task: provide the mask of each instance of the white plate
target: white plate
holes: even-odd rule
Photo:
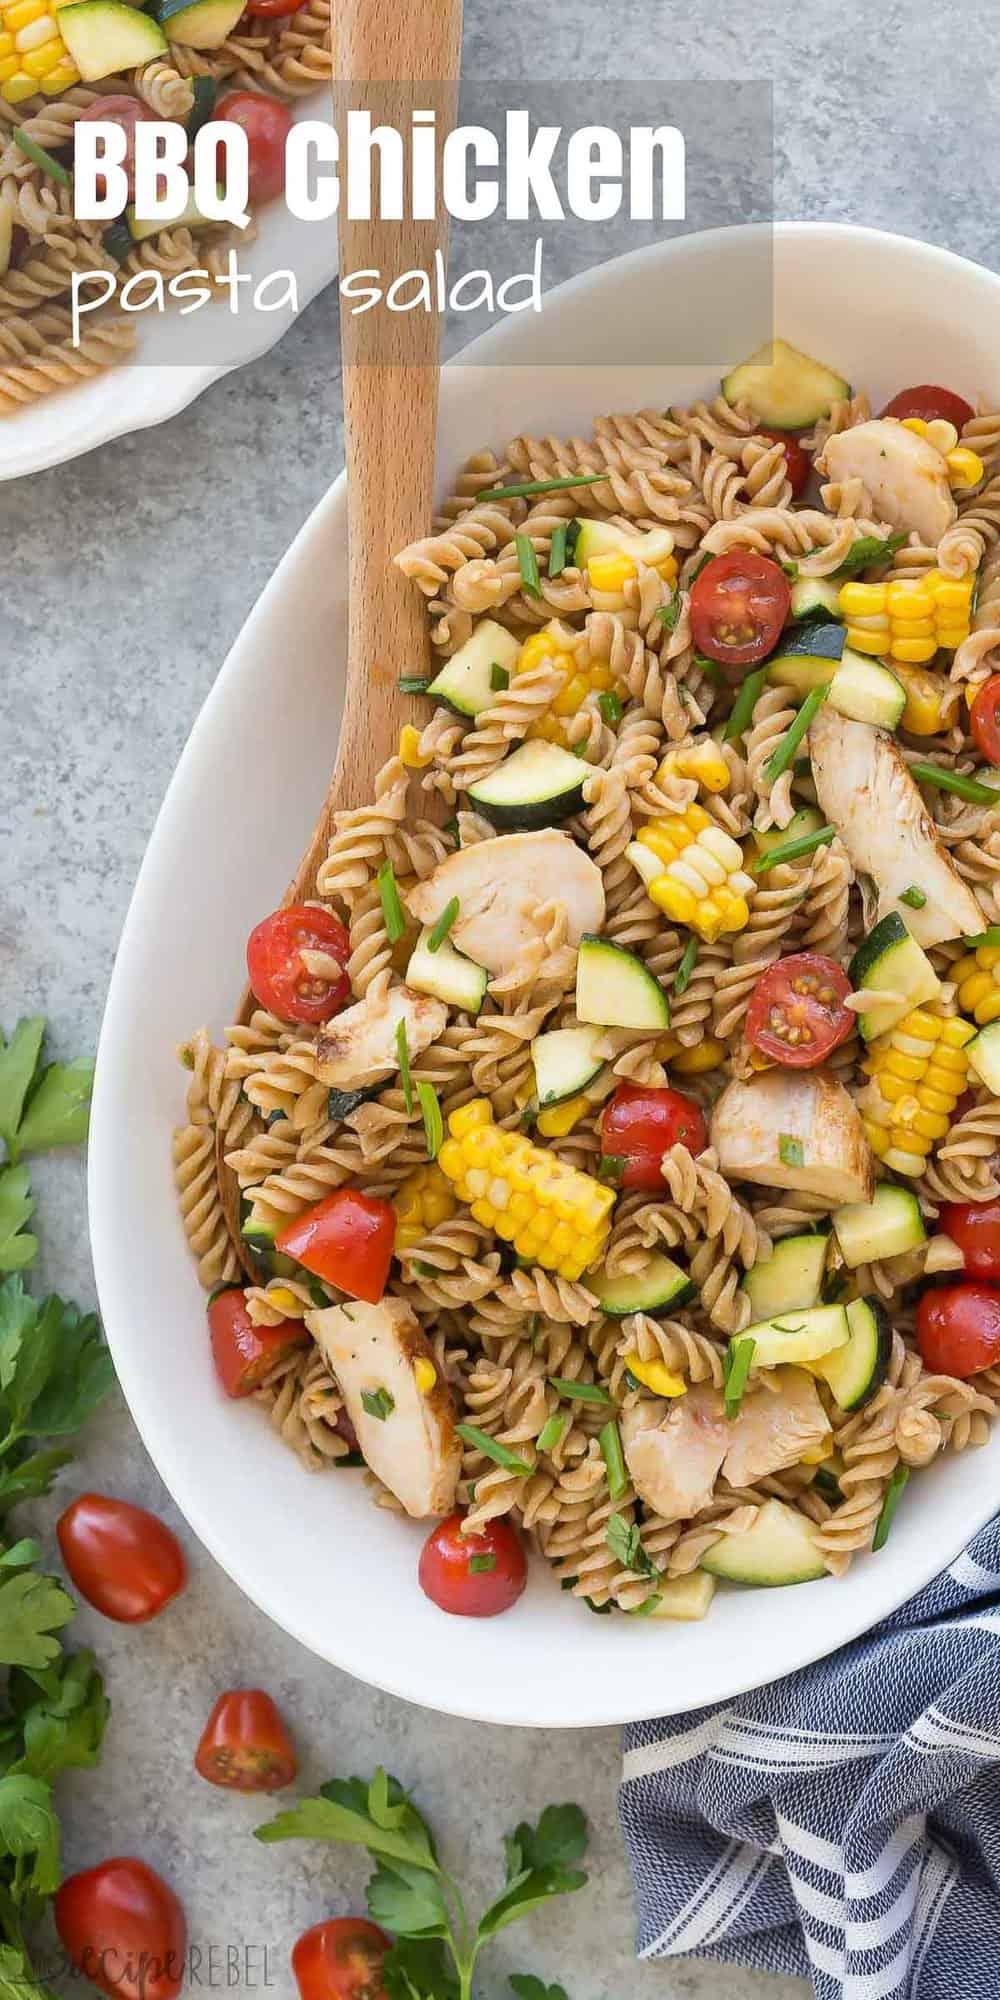
[[[132,315],[138,337],[134,360],[69,390],[57,393],[0,420],[0,482],[56,466],[126,434],[159,424],[181,412],[217,379],[266,353],[290,324],[289,314],[243,311],[228,322],[233,331],[223,361],[204,359],[207,343],[200,333],[208,318],[229,312],[225,298],[183,318],[175,305],[161,315],[153,309]],[[336,224],[310,224],[294,218],[281,203],[272,203],[260,213],[255,241],[239,254],[240,269],[256,279],[287,267],[296,271],[299,311],[337,274]],[[329,90],[315,92],[291,106],[293,118],[332,121]]]
[[[765,1593],[720,1592],[708,1621],[688,1626],[595,1616],[556,1589],[540,1564],[517,1610],[493,1622],[445,1618],[420,1594],[415,1573],[422,1532],[376,1510],[349,1472],[309,1476],[271,1434],[259,1411],[225,1402],[213,1379],[200,1296],[174,1209],[168,1142],[184,1090],[173,1047],[202,1021],[221,1029],[238,990],[246,933],[281,894],[326,783],[338,732],[344,635],[346,496],[342,478],[314,511],[252,613],[201,713],[163,806],[138,882],[115,967],[100,1047],[91,1138],[90,1218],[101,1309],[124,1391],[157,1468],[203,1543],[260,1609],[321,1656],[387,1691],[451,1713],[503,1723],[551,1727],[605,1724],[698,1706],[775,1678],[830,1651],[894,1609],[952,1558],[1000,1498],[1000,1432],[983,1451],[945,1462],[912,1483],[885,1551],[858,1564],[849,1579]],[[776,241],[776,325],[786,338],[822,356],[879,400],[910,382],[942,380],[973,398],[981,388],[1000,395],[1000,281],[948,253],[879,233],[813,224],[780,226]],[[439,463],[446,474],[483,441],[499,446],[518,431],[579,433],[595,412],[706,394],[718,372],[711,360],[664,381],[663,372],[525,367],[448,368],[443,383]],[[737,285],[746,236],[721,231],[604,266],[549,299],[541,323],[523,318],[490,335],[479,351],[490,364],[564,352],[580,307],[606,325],[610,355],[621,315],[655,317],[667,286],[679,285],[708,311]]]

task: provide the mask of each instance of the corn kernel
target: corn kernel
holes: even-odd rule
[[[983,462],[975,452],[968,448],[960,447],[948,453],[946,459],[949,475],[949,483],[954,487],[963,490],[976,486],[984,478],[985,468]]]
[[[663,1361],[658,1359],[643,1361],[637,1352],[630,1351],[625,1358],[625,1367],[632,1376],[655,1394],[667,1398],[675,1398],[685,1393],[687,1385],[683,1377],[677,1375],[668,1369]]]
[[[728,1053],[726,1044],[714,1037],[706,1036],[695,1046],[681,1049],[673,1056],[668,1059],[672,1068],[682,1075],[693,1075],[707,1073],[721,1066]]]
[[[437,1370],[428,1357],[418,1356],[414,1363],[414,1379],[419,1392],[425,1396],[429,1394],[436,1384],[437,1378]]]
[[[580,1094],[556,1105],[550,1106],[540,1111],[537,1120],[537,1129],[544,1137],[562,1137],[567,1135],[590,1109],[590,1102],[585,1095]]]

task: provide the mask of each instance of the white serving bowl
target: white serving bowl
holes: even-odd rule
[[[101,1308],[122,1385],[139,1430],[166,1484],[205,1545],[260,1609],[322,1657],[389,1692],[440,1710],[499,1723],[570,1727],[650,1717],[730,1697],[826,1654],[885,1616],[951,1560],[1000,1499],[1000,1432],[984,1450],[944,1462],[912,1483],[886,1549],[858,1563],[849,1578],[763,1593],[720,1590],[708,1620],[691,1626],[594,1615],[556,1588],[540,1562],[516,1611],[493,1622],[446,1618],[420,1593],[415,1570],[424,1532],[372,1507],[359,1475],[305,1473],[255,1409],[224,1401],[214,1380],[200,1295],[173,1202],[169,1130],[180,1116],[184,1081],[173,1050],[202,1021],[220,1031],[239,991],[246,933],[278,901],[307,836],[333,762],[341,702],[345,623],[346,490],[342,476],[306,523],[250,617],[195,725],[150,842],[119,948],[100,1045],[90,1149],[90,1221]],[[522,432],[583,433],[593,414],[711,394],[721,356],[683,370],[561,367],[580,308],[607,330],[607,354],[615,355],[617,325],[655,318],[668,289],[677,287],[710,318],[738,282],[746,231],[700,235],[600,267],[549,298],[542,316],[519,316],[479,343],[482,366],[447,368],[442,384],[439,461],[443,483],[472,449]],[[775,329],[826,360],[879,401],[908,383],[941,380],[967,395],[1000,394],[1000,280],[982,268],[917,242],[850,227],[779,225],[775,240]]]

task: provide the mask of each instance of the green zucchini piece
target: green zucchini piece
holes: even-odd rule
[[[790,842],[821,830],[825,824],[822,814],[813,807],[804,807],[795,813],[785,829],[774,828],[766,832],[754,831],[754,841],[760,853],[765,854],[777,848],[784,847]]]
[[[827,1306],[818,1305],[804,1310],[792,1309],[750,1324],[735,1338],[754,1341],[753,1365],[760,1368],[811,1363],[845,1344],[849,1336],[845,1309],[839,1305]]]
[[[235,0],[158,0],[153,10],[161,26],[168,30],[170,39],[183,45],[205,50],[219,48],[232,32],[241,16],[242,8]]]
[[[580,811],[583,804],[583,783],[591,768],[560,746],[539,738],[523,742],[487,777],[470,786],[467,796],[499,830],[532,830],[552,826]]]
[[[59,31],[70,55],[84,82],[92,82],[142,65],[167,53],[168,43],[162,30],[154,20],[124,0],[74,0],[74,4],[59,8]]]
[[[771,1499],[762,1506],[754,1524],[746,1533],[723,1536],[701,1559],[700,1567],[714,1577],[737,1583],[760,1587],[776,1587],[818,1580],[828,1574],[826,1564],[816,1545],[818,1531],[812,1522],[784,1502]]]
[[[807,429],[829,414],[834,402],[850,399],[850,385],[830,369],[778,338],[763,346],[722,380],[722,392],[730,406],[745,402],[765,427],[781,430]]]
[[[853,1269],[861,1265],[902,1254],[919,1246],[926,1238],[926,1229],[916,1195],[910,1190],[886,1182],[877,1185],[871,1203],[852,1203],[837,1209],[832,1216],[833,1228],[846,1264]]]
[[[828,1384],[839,1407],[846,1411],[860,1409],[870,1400],[885,1380],[891,1354],[892,1330],[885,1311],[877,1298],[868,1297],[850,1302],[845,1309],[849,1328],[849,1341],[834,1352],[812,1363],[813,1372]]]
[[[573,559],[576,567],[583,569],[593,556],[607,554],[625,554],[648,567],[654,567],[672,554],[674,545],[673,535],[666,529],[654,529],[641,533],[605,521],[580,518]]]
[[[909,932],[898,912],[891,912],[876,925],[854,954],[849,967],[849,975],[855,990],[884,991],[904,996],[899,1000],[887,1000],[871,1007],[858,1018],[863,1040],[870,1042],[890,1029],[911,1010],[940,994],[940,983],[926,954]]]
[[[624,948],[592,935],[585,935],[581,941],[577,959],[576,1010],[579,1022],[660,1032],[668,1028],[670,1023],[669,1003],[657,981],[638,957]]]
[[[800,623],[810,620],[826,623],[840,619],[839,602],[839,586],[824,579],[802,578],[791,586],[791,611],[793,619]]]
[[[787,686],[803,694],[830,682],[841,660],[846,645],[846,631],[844,625],[815,619],[800,626],[786,626],[768,663],[767,678],[773,684]]]
[[[678,1308],[694,1297],[695,1289],[686,1272],[665,1255],[654,1254],[638,1274],[612,1279],[602,1272],[589,1275],[585,1281],[587,1289],[596,1296],[605,1313],[620,1318],[636,1312],[655,1313]]]
[[[832,681],[827,698],[831,706],[847,718],[893,730],[899,725],[906,703],[906,692],[901,682],[887,667],[845,647],[841,661]]]
[[[471,1015],[478,1014],[485,998],[488,978],[487,970],[459,952],[446,936],[433,952],[429,947],[432,927],[422,930],[407,967],[406,983],[417,991],[430,995]]]
[[[469,638],[446,662],[427,688],[427,694],[450,707],[463,717],[473,718],[497,701],[495,667],[513,678],[521,650],[520,640],[493,620],[485,619],[477,624]]]
[[[966,1050],[970,1066],[980,1080],[994,1096],[1000,1096],[1000,1022],[991,1022],[980,1030],[969,1043]]]
[[[771,1256],[752,1267],[743,1278],[743,1289],[747,1292],[754,1318],[760,1322],[817,1306],[820,1301],[828,1244],[826,1235],[811,1233],[790,1236],[776,1243]]]
[[[539,1108],[554,1105],[576,1096],[602,1072],[605,1060],[594,1052],[601,1039],[601,1029],[589,1025],[576,1028],[558,1029],[537,1035],[531,1046]]]

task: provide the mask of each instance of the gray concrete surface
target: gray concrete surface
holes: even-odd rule
[[[331,296],[309,310],[278,351],[218,386],[169,426],[112,445],[68,467],[0,488],[3,806],[0,810],[0,1021],[37,1006],[49,1014],[60,1054],[93,1045],[126,901],[159,800],[203,695],[276,560],[342,461]],[[194,1741],[216,1692],[236,1680],[270,1687],[295,1725],[306,1786],[335,1771],[368,1770],[380,1759],[415,1787],[476,1895],[487,1890],[503,1830],[550,1799],[579,1798],[593,1822],[592,1884],[580,1898],[502,1939],[482,1984],[484,1997],[505,1991],[502,1972],[528,1966],[562,1981],[573,2000],[690,1995],[695,2000],[793,2000],[799,1982],[761,1982],[723,1968],[667,1963],[637,1967],[631,1957],[631,1892],[614,1822],[618,1745],[613,1731],[576,1738],[491,1730],[432,1716],[372,1692],[312,1659],[244,1602],[182,1527],[193,1567],[190,1592],[157,1626],[132,1633],[82,1611],[79,1636],[95,1644],[108,1674],[114,1712],[101,1771],[66,1784],[66,1861],[77,1867],[112,1852],[140,1852],[162,1867],[184,1897],[197,1943],[257,1947],[231,1992],[265,1991],[262,1950],[269,1948],[268,1991],[291,1996],[288,1945],[310,1921],[359,1904],[364,1868],[338,1850],[262,1849],[249,1839],[259,1808],[205,1788],[189,1770]],[[945,0],[926,14],[887,0],[873,41],[870,8],[762,0],[741,27],[729,0],[705,0],[696,13],[654,0],[617,8],[596,0],[553,11],[513,0],[502,10],[469,0],[465,65],[475,76],[772,76],[776,89],[776,213],[886,225],[995,263],[1000,225],[981,170],[996,137],[983,56],[993,43],[994,10],[983,0]],[[91,1297],[82,1162],[64,1158],[37,1172],[48,1279],[84,1300]],[[93,1423],[66,1487],[93,1484],[174,1513],[120,1404]],[[608,232],[605,254],[627,246],[624,232]]]

